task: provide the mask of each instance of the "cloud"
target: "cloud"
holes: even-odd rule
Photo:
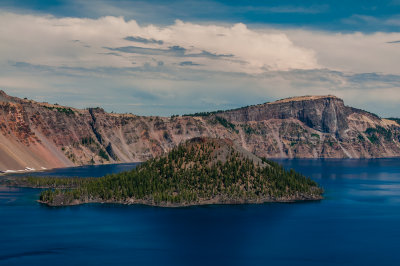
[[[180,62],[179,65],[182,66],[199,66],[200,64],[195,63],[191,61],[182,61],[184,62]]]
[[[15,73],[8,73],[6,78],[0,78],[0,83],[5,85],[6,92],[19,96],[70,105],[81,108],[89,106],[104,106],[107,111],[128,112],[143,115],[163,115],[180,114],[208,110],[228,109],[280,99],[286,97],[313,94],[317,95],[332,94],[344,99],[346,104],[374,112],[382,116],[398,116],[398,103],[400,99],[400,75],[388,75],[373,73],[347,74],[339,71],[333,71],[325,69],[313,70],[271,71],[255,75],[201,70],[199,66],[192,66],[186,61],[189,66],[173,68],[158,67],[156,62],[147,66],[123,68],[76,69],[63,67],[53,68],[51,73],[45,66],[34,66],[21,63],[15,64],[21,70]]]
[[[351,33],[320,32],[301,30],[290,30],[283,31],[295,44],[302,46],[315,51],[318,62],[325,68],[337,70],[344,72],[360,73],[373,72],[391,74],[400,74],[398,58],[400,57],[400,48],[396,45],[391,45],[393,40],[400,40],[400,33],[396,32],[388,33],[378,32],[367,34],[357,32]]]
[[[108,47],[104,47],[104,48],[112,51],[116,51],[125,53],[129,53],[147,55],[168,55],[177,57],[181,57],[185,56],[185,51],[186,49],[179,46],[173,46],[166,48],[168,49],[149,48],[134,46],[126,46],[124,47],[118,47],[114,48]]]
[[[161,45],[165,42],[161,41],[163,40],[148,39],[140,37],[130,36],[128,36],[123,39],[126,40],[134,42],[142,43],[146,44],[153,43]]]
[[[251,28],[241,23],[227,25],[186,23],[179,20],[170,25],[139,25],[136,21],[112,16],[94,19],[82,18],[59,18],[51,16],[27,15],[0,12],[0,24],[8,26],[0,28],[0,86],[10,94],[79,107],[102,105],[109,111],[128,112],[149,115],[164,115],[230,108],[259,103],[296,95],[315,94],[333,94],[343,98],[347,104],[372,111],[384,116],[398,116],[398,105],[400,94],[400,71],[398,61],[400,50],[397,45],[387,44],[400,39],[400,33],[375,33],[371,34],[322,32],[302,29]]]
[[[228,71],[250,73],[259,73],[268,70],[310,69],[319,67],[313,51],[299,46],[294,43],[284,33],[264,33],[249,29],[246,25],[240,23],[229,26],[209,25],[203,25],[188,23],[177,20],[174,24],[167,26],[157,26],[153,25],[141,26],[134,20],[127,21],[120,17],[102,17],[97,19],[77,18],[58,18],[50,16],[21,15],[10,13],[0,13],[0,23],[9,27],[2,29],[0,40],[0,47],[2,51],[1,59],[6,61],[11,60],[35,64],[59,66],[108,67],[128,67],[133,60],[138,64],[144,65],[150,60],[149,56],[161,56],[166,65],[173,65],[179,63],[179,57],[197,57],[202,58],[201,64],[206,68],[221,71]],[[118,57],[110,57],[105,54],[110,51],[126,53]],[[141,45],[130,45],[134,41]],[[139,54],[138,58],[128,54]]]
[[[136,0],[97,0],[93,1],[75,0],[42,1],[22,0],[18,1],[12,0],[1,0],[0,9],[18,13],[43,14],[51,14],[57,17],[69,17],[90,18],[94,19],[106,16],[123,16],[127,21],[132,19],[144,24],[171,25],[177,19],[199,23],[235,23],[240,22],[255,26],[276,25],[283,27],[311,28],[315,30],[342,31],[357,31],[370,33],[376,31],[399,31],[398,26],[398,0],[357,0],[344,4],[338,4],[338,1],[331,0],[325,1],[300,1],[296,0],[282,1],[237,1],[215,0],[176,0],[172,1],[154,0],[150,1]],[[366,23],[359,19],[351,17],[353,15],[375,17],[378,24]],[[129,36],[147,37],[136,34],[130,34]],[[350,19],[357,22],[348,23]]]
[[[112,51],[116,51],[125,53],[129,53],[143,55],[160,55],[178,57],[200,57],[216,59],[222,57],[235,57],[231,54],[217,54],[206,51],[202,51],[199,53],[187,53],[187,50],[185,48],[175,45],[177,46],[172,46],[165,49],[153,48],[147,48],[135,46],[129,46],[112,48],[110,47],[103,47]]]
[[[360,26],[366,28],[370,31],[381,31],[398,32],[398,26],[400,26],[400,15],[397,14],[389,16],[380,17],[368,15],[354,14],[349,17],[341,20],[342,23],[352,26]]]
[[[232,54],[218,54],[203,50],[199,53],[188,54],[184,56],[189,57],[203,57],[212,58],[217,59],[215,58],[230,57],[234,57],[234,55]]]

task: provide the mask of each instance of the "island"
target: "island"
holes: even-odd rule
[[[130,171],[107,175],[99,178],[73,178],[27,177],[14,180],[14,184],[39,188],[49,188],[41,192],[39,202],[51,206],[63,206],[93,203],[140,204],[164,207],[175,207],[210,204],[233,204],[279,202],[289,202],[322,199],[323,190],[316,182],[293,170],[286,170],[277,163],[264,158],[260,158],[228,139],[219,139],[204,137],[198,137],[187,141],[177,146],[164,155],[149,160]]]

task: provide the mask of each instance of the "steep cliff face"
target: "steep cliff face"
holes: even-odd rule
[[[334,96],[304,96],[306,97],[289,98],[271,103],[267,103],[233,110],[222,113],[221,115],[230,121],[242,122],[243,123],[251,121],[263,121],[273,119],[296,119],[302,122],[307,126],[315,130],[325,133],[331,133],[339,135],[345,131],[348,127],[346,120],[348,112],[348,108],[344,106],[343,100],[340,99]]]
[[[400,156],[399,129],[399,124],[392,120],[382,119],[375,115],[362,110],[346,106],[342,100],[334,96],[307,96],[285,99],[278,101],[213,114],[224,118],[231,123],[240,125],[245,129],[246,137],[243,144],[249,146],[254,153],[268,157],[329,158],[356,158],[389,157]],[[271,145],[268,139],[273,139],[275,144]],[[279,153],[275,152],[278,147]]]
[[[45,103],[41,103],[9,96],[0,90],[0,170],[22,170],[27,167],[36,169],[60,167],[77,165],[142,161],[167,152],[180,143],[190,138],[204,136],[230,139],[256,155],[272,158],[314,158],[318,157],[333,158],[360,158],[400,156],[400,125],[395,121],[383,119],[364,111],[345,106],[342,100],[333,96],[310,96],[286,99],[275,102],[241,108],[239,109],[193,116],[165,117],[148,117],[125,114],[111,114],[98,107],[83,110]]]

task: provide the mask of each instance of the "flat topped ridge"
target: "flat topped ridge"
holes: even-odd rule
[[[31,100],[22,99],[22,101],[27,102],[34,103],[40,106],[50,108],[59,108],[70,109],[74,111],[82,111],[81,109],[73,108],[74,107],[65,106],[57,104],[53,104],[45,102],[38,102]]]
[[[277,104],[290,102],[303,101],[310,101],[322,99],[332,99],[341,100],[341,99],[333,95],[307,95],[305,96],[291,97],[272,102],[267,104]]]
[[[45,102],[38,102],[33,100],[25,99],[27,98],[22,99],[17,97],[10,96],[2,90],[0,88],[0,102],[8,103],[10,102],[21,103],[25,103],[36,104],[43,107],[54,109],[69,109],[75,112],[82,113],[88,110],[92,110],[96,112],[106,113],[112,116],[117,117],[137,117],[136,115],[132,114],[111,113],[105,112],[104,109],[98,107],[82,109]],[[236,109],[221,111],[224,112],[229,112],[236,111],[248,108],[262,107],[262,106],[278,104],[293,102],[308,101],[313,101],[323,99],[332,99],[336,100],[343,101],[343,100],[333,95],[307,95],[305,96],[291,97],[275,101],[276,102],[269,102],[261,104],[253,105],[247,107],[243,107]]]

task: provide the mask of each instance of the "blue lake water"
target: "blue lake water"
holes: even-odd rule
[[[322,185],[326,191],[324,200],[316,202],[251,205],[209,206],[170,209],[142,206],[128,206],[97,204],[57,208],[42,206],[36,202],[40,190],[0,187],[0,265],[117,265],[121,264],[138,265],[400,265],[400,159],[377,159],[373,160],[285,160],[279,161],[289,168],[293,168],[311,177]],[[132,168],[135,164],[126,164],[51,170],[41,175],[84,176],[99,176]]]

